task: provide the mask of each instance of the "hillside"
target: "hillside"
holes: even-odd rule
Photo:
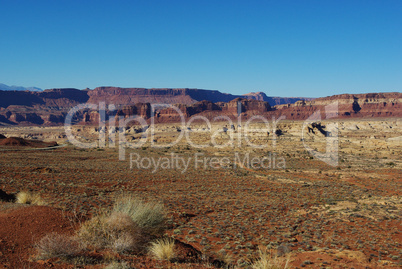
[[[37,92],[38,91],[42,91],[42,89],[35,87],[30,87],[14,86],[10,86],[0,83],[0,90],[7,91],[33,91]]]
[[[339,112],[337,116],[341,118],[356,117],[402,117],[402,93],[392,93],[344,94],[314,99],[310,98],[294,98],[270,97],[261,92],[238,95],[227,94],[216,91],[183,88],[183,89],[162,88],[156,89],[105,87],[99,87],[92,90],[64,89],[51,89],[40,92],[24,91],[0,91],[0,124],[5,125],[59,125],[64,123],[65,117],[70,109],[78,104],[87,103],[98,104],[102,102],[115,105],[121,115],[125,115],[140,111],[139,115],[149,118],[150,112],[150,104],[180,104],[180,108],[188,118],[197,114],[212,118],[218,115],[236,116],[238,112],[238,103],[241,102],[241,113],[246,118],[253,115],[260,115],[268,117],[274,117],[284,116],[288,119],[299,120],[307,119],[313,112],[318,110],[325,111],[325,106],[338,100]],[[97,115],[81,111],[75,120],[90,123],[97,123]],[[161,110],[158,114],[158,121],[163,122],[177,120],[173,111]]]

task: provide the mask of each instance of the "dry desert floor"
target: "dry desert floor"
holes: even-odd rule
[[[248,268],[257,257],[260,248],[276,255],[288,257],[291,268],[400,268],[402,264],[402,157],[402,119],[378,119],[374,120],[345,120],[322,122],[320,126],[294,121],[280,121],[277,134],[261,123],[254,123],[247,132],[248,144],[243,136],[238,140],[241,127],[216,122],[210,130],[200,122],[184,129],[176,123],[155,126],[153,137],[149,137],[150,130],[126,129],[121,131],[122,144],[112,147],[108,138],[104,147],[83,148],[67,142],[63,127],[1,127],[0,132],[6,136],[57,142],[62,146],[48,149],[0,142],[0,189],[4,194],[0,206],[0,268],[103,268],[114,261],[125,262],[126,268]],[[35,243],[50,232],[73,235],[80,225],[102,209],[111,207],[113,200],[120,195],[128,193],[146,201],[158,201],[164,205],[167,216],[165,235],[176,239],[179,260],[159,261],[146,254],[114,253],[110,251],[92,251],[80,255],[86,256],[69,260],[61,258],[37,259]],[[23,190],[40,195],[47,205],[14,204],[10,197]],[[73,135],[81,142],[93,141],[99,134],[99,129],[92,126],[74,126]],[[337,165],[322,157],[328,148]],[[333,127],[331,135],[324,135],[329,126]],[[137,149],[128,146],[144,142]],[[119,130],[110,134],[119,136]],[[259,149],[254,145],[267,145]],[[175,141],[183,133],[183,139]],[[205,146],[196,148],[193,144]]]

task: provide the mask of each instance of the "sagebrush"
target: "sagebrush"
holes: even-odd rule
[[[79,241],[76,237],[60,234],[54,233],[50,233],[43,237],[35,246],[38,252],[38,257],[42,259],[47,259],[57,257],[68,257],[77,255],[82,249],[81,245]]]

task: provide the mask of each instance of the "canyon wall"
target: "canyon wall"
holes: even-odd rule
[[[173,104],[183,113],[184,117],[189,118],[195,115],[201,115],[210,119],[220,116],[236,117],[240,113],[244,119],[257,115],[270,118],[283,116],[290,120],[305,120],[316,111],[321,111],[324,116],[326,106],[336,101],[338,105],[338,113],[334,117],[341,118],[358,117],[362,118],[385,117],[402,117],[402,93],[343,94],[314,99],[308,98],[291,98],[269,97],[262,93],[252,93],[241,96],[221,93],[217,91],[213,91],[194,89],[158,89],[99,87],[92,90],[64,89],[52,89],[41,92],[19,91],[0,91],[0,125],[59,125],[63,124],[68,111],[79,104],[98,104],[102,102],[115,105],[115,110],[108,112],[108,116],[120,116],[127,117],[131,115],[137,115],[146,119],[155,116],[156,122],[171,122],[180,120],[176,111],[172,108],[159,108],[152,112],[151,104]],[[75,115],[74,123],[95,124],[99,121],[99,113],[95,111],[81,110]],[[271,105],[272,104],[295,101],[287,104]]]

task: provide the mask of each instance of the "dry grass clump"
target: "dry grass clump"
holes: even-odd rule
[[[102,249],[109,248],[119,253],[130,252],[141,252],[146,248],[146,244],[153,238],[162,235],[164,230],[165,216],[162,205],[152,203],[150,204],[143,202],[130,196],[127,196],[118,198],[111,212],[106,212],[99,214],[83,224],[78,232],[78,236],[87,247],[97,249]]]
[[[165,239],[160,239],[153,242],[151,242],[151,246],[149,247],[149,251],[151,255],[155,258],[159,260],[172,260],[175,256],[174,248],[175,244],[173,239],[169,238],[163,238]]]
[[[34,194],[28,191],[21,191],[23,192],[19,192],[16,196],[16,203],[23,204],[41,205],[45,205],[45,203],[44,201],[39,194]]]
[[[94,217],[87,221],[82,224],[77,234],[80,239],[85,246],[90,246],[94,248],[99,249],[103,248],[107,246],[111,238],[108,232],[107,233],[107,228],[105,222],[105,216],[100,215]]]
[[[131,217],[132,220],[145,232],[152,236],[157,237],[161,235],[165,229],[165,222],[166,216],[163,205],[159,203],[147,203],[132,196],[125,195],[120,197],[116,199],[113,209],[113,212],[117,212],[126,214]]]
[[[138,226],[128,215],[120,213],[113,213],[110,215],[100,215],[94,217],[82,225],[78,232],[78,236],[85,246],[100,249],[110,248],[119,253],[130,251],[139,251],[143,244],[147,241],[141,230]]]
[[[260,247],[258,251],[258,258],[250,264],[253,269],[285,269],[289,268],[290,256],[290,255],[285,256],[287,257],[280,257],[276,255],[273,255],[272,252]]]
[[[76,237],[69,236],[55,233],[50,233],[42,238],[35,246],[38,252],[38,257],[41,259],[47,259],[57,257],[69,257],[77,255],[82,249],[81,245]]]
[[[108,228],[108,231],[111,237],[110,246],[112,249],[119,253],[122,253],[131,250],[139,250],[140,246],[145,240],[142,235],[141,230],[135,222],[126,214],[113,212],[106,220],[106,224]]]
[[[124,253],[130,251],[138,250],[142,247],[137,237],[130,233],[126,232],[127,233],[122,233],[112,239],[110,246],[111,249],[118,253]]]
[[[119,253],[125,253],[127,252],[139,254],[144,253],[147,248],[150,241],[156,237],[160,237],[164,231],[165,217],[163,206],[155,203],[146,203],[129,196],[118,198],[112,210],[100,212],[89,220],[83,223],[78,231],[76,237],[70,237],[53,233],[46,236],[39,241],[36,245],[40,258],[44,259],[58,257],[73,257],[83,250],[95,249],[96,250],[109,249]],[[156,256],[165,259],[170,259],[174,257],[173,246],[175,245],[170,241],[158,241],[154,243],[155,253],[160,253]],[[39,201],[37,197],[27,192],[23,192],[18,195],[18,203],[33,203]],[[125,264],[120,263],[118,264],[110,264],[111,268],[130,268]]]

